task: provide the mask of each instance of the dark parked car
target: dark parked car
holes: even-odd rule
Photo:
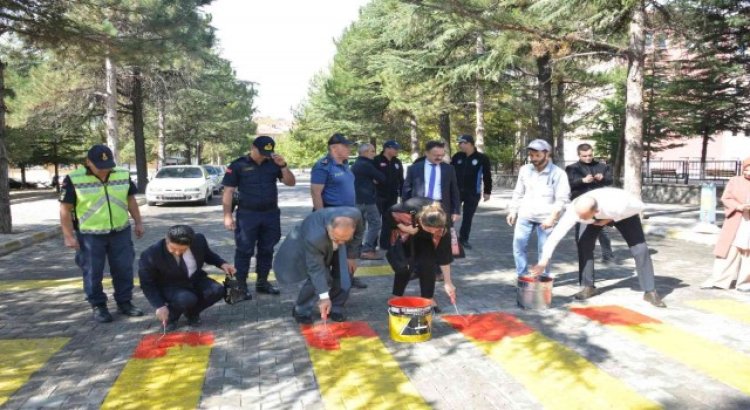
[[[11,178],[9,178],[9,188],[12,189],[22,189],[37,188],[37,184],[27,183],[29,182],[24,183],[15,179]]]

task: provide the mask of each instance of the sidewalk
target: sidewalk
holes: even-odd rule
[[[35,244],[60,234],[59,215],[59,203],[54,192],[44,191],[34,191],[32,192],[23,192],[24,195],[14,195],[11,200],[11,212],[13,227],[13,232],[9,234],[0,234],[0,256],[5,255],[28,246]],[[145,205],[145,196],[136,196],[139,205]]]

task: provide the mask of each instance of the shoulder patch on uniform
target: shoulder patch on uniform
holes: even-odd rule
[[[327,165],[329,161],[328,158],[329,157],[326,157],[324,158],[319,161],[322,165]]]
[[[233,172],[231,167],[228,167],[225,172],[227,174],[232,174]]]

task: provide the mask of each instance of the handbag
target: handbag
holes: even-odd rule
[[[226,275],[224,282],[224,299],[226,303],[231,305],[245,300],[245,291],[240,285],[238,280],[232,275]]]

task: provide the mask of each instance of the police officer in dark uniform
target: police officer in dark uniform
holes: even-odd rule
[[[379,243],[381,249],[386,250],[390,247],[390,237],[392,229],[395,227],[390,208],[397,203],[400,197],[404,181],[404,171],[402,163],[397,157],[398,151],[401,147],[399,143],[394,140],[389,140],[384,143],[382,152],[373,159],[375,165],[385,176],[385,182],[377,185],[377,203],[378,209],[381,214],[382,225]]]
[[[458,138],[458,143],[460,151],[453,156],[451,162],[456,172],[457,179],[463,211],[462,223],[459,233],[459,241],[467,250],[472,248],[468,241],[474,214],[482,197],[487,202],[490,198],[492,188],[491,165],[489,159],[486,155],[476,150],[474,138],[470,135],[463,135]]]
[[[341,206],[356,207],[355,177],[349,167],[348,160],[354,142],[348,140],[343,134],[337,133],[331,136],[328,141],[328,154],[316,162],[311,171],[311,194],[314,211],[324,208]],[[346,255],[350,274],[353,275],[356,269],[358,255]],[[368,286],[357,278],[352,278],[351,285],[356,288],[365,288]],[[338,254],[333,258],[338,260]]]
[[[280,291],[268,282],[268,276],[271,268],[274,249],[281,237],[280,218],[280,210],[278,206],[277,180],[290,187],[296,184],[295,176],[288,168],[285,159],[280,155],[274,153],[275,141],[269,136],[258,136],[253,142],[248,156],[239,158],[229,165],[222,182],[225,188],[223,195],[224,224],[226,229],[234,231],[236,246],[235,256],[236,276],[241,286],[245,289],[246,299],[251,299],[247,284],[250,262],[257,245],[256,264],[257,279],[255,292],[278,295]],[[235,189],[239,192],[239,201],[236,213],[236,222],[232,215],[232,201]]]

